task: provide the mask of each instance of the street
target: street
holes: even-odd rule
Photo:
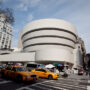
[[[78,79],[74,78],[59,78],[58,80],[54,80],[42,79],[41,78],[36,82],[30,83],[32,82],[28,83],[21,83],[10,80],[8,80],[0,78],[0,90],[87,90],[87,84],[88,80],[83,78]]]

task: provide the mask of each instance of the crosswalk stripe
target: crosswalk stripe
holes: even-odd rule
[[[87,86],[87,90],[90,90],[90,86]]]
[[[62,83],[74,85],[82,86],[83,87],[87,85],[81,85],[77,82],[73,82],[73,81],[70,82],[66,81],[66,82],[62,80],[60,81],[54,81],[57,83]]]
[[[68,82],[67,80],[64,79],[62,79],[61,81],[57,80],[55,82],[54,80],[45,81],[46,82],[38,83],[31,86],[37,86],[39,84],[39,85],[44,85],[49,87],[53,87],[49,85],[51,83],[51,84],[54,83],[55,85],[58,85],[61,84],[63,87],[59,87],[59,90],[60,88],[64,88],[65,89],[68,86],[70,89],[71,87],[77,88],[82,90],[83,89],[86,90],[86,88],[85,85],[83,86],[83,85],[79,85],[79,82],[81,82],[81,80],[79,80],[79,82],[78,81],[75,81],[75,80],[73,81],[69,79],[69,83],[65,83]],[[73,85],[72,85],[72,82],[73,82]],[[46,83],[48,83],[48,85]],[[62,81],[62,80],[64,80]],[[48,85],[49,85],[49,86]],[[77,86],[76,86],[77,85]],[[58,88],[58,87],[57,88]]]
[[[16,89],[17,90],[24,90],[22,89],[34,90],[34,89],[28,87],[31,86],[36,86],[38,84],[42,84],[40,83],[49,82],[47,81],[43,81],[45,82],[36,83],[36,84],[26,86]]]
[[[57,79],[61,80],[59,79],[63,80],[67,81],[65,80],[69,81],[78,82],[86,81],[88,80],[83,80],[71,79],[67,79],[59,78]]]
[[[70,80],[74,80],[81,81],[80,79],[70,78],[65,78],[59,77],[61,78],[57,78],[60,79]]]
[[[58,78],[59,79],[71,80],[75,80],[79,81],[83,80],[83,81],[88,79],[81,79],[69,78],[60,78],[62,77]]]
[[[37,83],[30,86],[35,86],[35,85],[47,82],[49,82],[49,81],[45,81],[43,82]],[[51,81],[53,80],[49,80]]]
[[[1,82],[0,83],[1,84],[5,84],[13,81],[3,81]]]
[[[65,90],[69,90],[64,88],[53,86],[52,86],[41,83],[40,85],[42,85],[46,86],[51,87],[55,90],[56,89]]]
[[[90,86],[87,86],[87,90],[90,90]],[[90,84],[90,80],[88,80],[88,84]]]
[[[88,83],[90,83],[90,80],[88,80]]]
[[[71,82],[60,80],[62,81],[52,81],[56,83],[62,82],[61,83],[71,84],[76,85],[82,86],[84,85],[80,85],[79,82],[75,82],[71,81]]]
[[[35,85],[37,86],[34,86],[34,88],[38,88],[44,90],[42,89],[47,90],[48,90],[48,89],[49,88],[39,86]],[[53,89],[49,89],[50,90],[51,90]]]
[[[15,90],[36,90],[28,87],[27,87],[22,87],[18,89]]]
[[[61,85],[61,84],[65,86],[71,87],[75,88],[73,87],[84,89],[87,87],[83,87],[72,85],[60,82],[60,83],[55,82],[57,83],[53,82],[48,82],[53,84],[57,85],[55,84],[60,85]]]

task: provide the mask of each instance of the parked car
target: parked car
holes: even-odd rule
[[[35,73],[25,71],[24,67],[22,66],[10,66],[5,69],[2,69],[1,72],[1,76],[3,77],[15,79],[21,81],[32,81],[30,80],[36,81],[38,79],[38,75],[34,74]]]
[[[50,71],[51,70],[40,68],[36,68],[38,69],[34,69],[30,72],[32,72],[38,75],[39,77],[51,79],[58,79],[59,75]]]

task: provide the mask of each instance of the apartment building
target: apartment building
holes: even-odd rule
[[[4,52],[2,51],[7,51],[5,52],[10,51],[11,47],[12,39],[13,35],[12,34],[12,27],[6,20],[6,16],[4,14],[0,14],[0,53]]]

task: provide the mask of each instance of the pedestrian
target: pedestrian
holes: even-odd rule
[[[88,68],[86,68],[86,77],[88,74]]]
[[[71,68],[71,74],[74,74],[74,70],[75,69]]]
[[[54,72],[58,74],[59,74],[59,70],[56,68],[54,68]]]
[[[88,69],[88,74],[90,79],[90,66]]]

